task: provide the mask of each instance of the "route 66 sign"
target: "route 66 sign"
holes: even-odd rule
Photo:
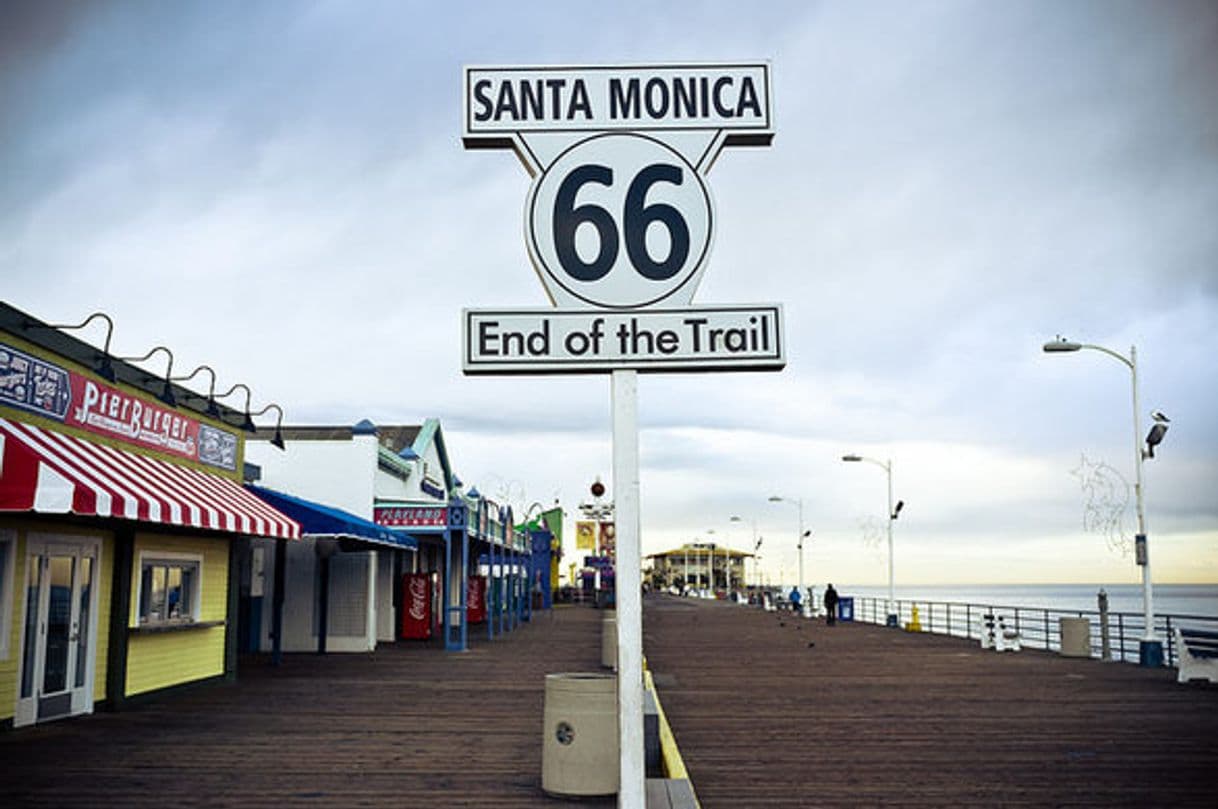
[[[534,178],[525,202],[524,233],[528,254],[551,302],[559,308],[554,319],[532,312],[466,313],[465,372],[521,372],[532,366],[572,369],[635,367],[657,370],[691,362],[702,368],[741,363],[754,367],[783,367],[780,308],[773,304],[759,315],[755,306],[690,310],[713,244],[717,216],[706,175],[725,146],[767,146],[773,138],[769,65],[765,63],[564,67],[467,67],[464,71],[464,145],[468,148],[511,148]],[[569,317],[579,312],[590,313],[583,319]]]
[[[723,145],[767,145],[772,139],[768,64],[749,64],[550,68],[465,68],[464,144],[469,148],[514,148],[534,178],[525,209],[525,234],[530,256],[551,299],[562,305],[616,309],[690,304],[710,252],[714,227],[714,207],[705,176]]]
[[[678,152],[656,138],[631,133],[598,135],[577,142],[561,154],[533,183],[526,205],[526,239],[529,253],[551,296],[568,295],[588,305],[613,309],[645,307],[659,302],[689,304],[711,246],[713,207],[710,193],[698,171]]]

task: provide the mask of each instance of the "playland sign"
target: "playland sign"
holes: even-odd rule
[[[766,146],[772,140],[769,65],[737,63],[606,67],[466,67],[463,142],[467,148],[512,148],[534,179],[525,203],[525,237],[528,253],[554,309],[463,312],[463,368],[466,374],[591,372],[627,368],[641,371],[776,370],[785,366],[780,305],[693,306],[693,297],[708,263],[715,227],[715,209],[706,176],[724,146]]]

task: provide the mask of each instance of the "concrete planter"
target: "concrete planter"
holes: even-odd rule
[[[603,796],[617,793],[619,785],[619,748],[617,718],[616,675],[601,673],[558,673],[546,675],[543,729],[542,789],[548,794],[567,797]]]
[[[617,670],[617,647],[616,610],[606,610],[602,616],[601,665],[606,668]]]

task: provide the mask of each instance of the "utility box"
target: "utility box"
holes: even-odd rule
[[[1061,642],[1060,647],[1060,655],[1070,657],[1091,657],[1091,643],[1090,638],[1091,628],[1089,619],[1082,617],[1060,617],[1059,622]]]
[[[599,673],[555,673],[546,676],[543,734],[542,789],[548,794],[564,797],[589,797],[617,794],[619,787],[619,747],[617,717],[616,675]]]

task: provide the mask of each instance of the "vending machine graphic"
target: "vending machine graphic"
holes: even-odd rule
[[[487,576],[475,575],[468,578],[467,591],[467,622],[472,625],[485,623],[487,616]]]
[[[401,639],[428,639],[432,637],[432,575],[425,573],[402,575],[402,612],[400,634]]]

